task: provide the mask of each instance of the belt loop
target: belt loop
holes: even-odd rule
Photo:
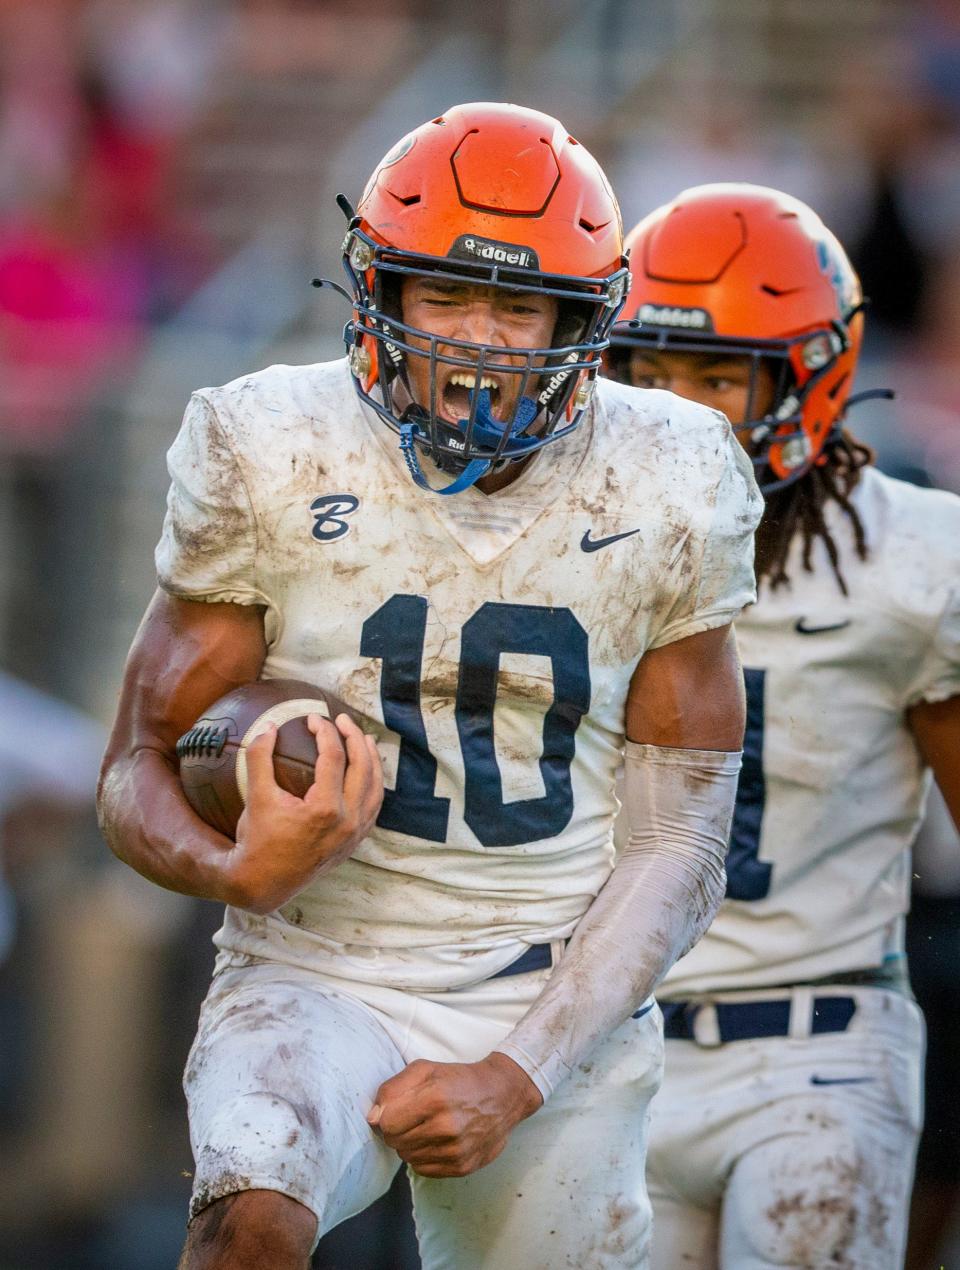
[[[565,951],[566,946],[569,941],[568,939],[553,939],[551,942],[551,969],[556,968],[562,959]]]
[[[704,1048],[712,1048],[719,1047],[722,1043],[717,1008],[714,1002],[702,1002],[692,1007],[692,1026],[693,1038],[697,1045]]]
[[[788,1036],[793,1039],[808,1039],[812,1033],[814,1001],[812,988],[800,986],[792,989],[791,996],[791,1005]]]

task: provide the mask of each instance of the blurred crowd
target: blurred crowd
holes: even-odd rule
[[[0,0],[0,1270],[169,1270],[180,1243],[191,1162],[178,1080],[211,965],[215,907],[157,891],[109,859],[92,818],[92,784],[125,648],[153,581],[149,542],[160,532],[164,456],[189,389],[271,361],[335,356],[342,317],[310,309],[309,271],[337,272],[337,241],[317,201],[351,156],[369,154],[368,167],[400,132],[451,103],[433,100],[423,60],[440,48],[469,62],[472,96],[507,97],[559,114],[605,163],[629,224],[686,186],[710,180],[750,180],[784,189],[810,202],[847,244],[871,301],[860,387],[894,387],[896,402],[869,402],[850,421],[891,473],[960,491],[960,9],[948,0],[837,0],[832,6],[684,0],[492,3],[484,35],[466,3],[406,0],[95,0]],[[918,862],[917,966],[936,1017],[958,1013],[960,878],[951,826],[931,816]],[[960,1182],[960,1129],[933,1108],[917,1192],[933,1232],[912,1266],[933,1265]],[[362,1236],[344,1231],[320,1247],[316,1266],[409,1266],[388,1202]],[[282,221],[304,292],[270,293],[259,242]],[[348,193],[356,197],[368,172],[353,170]],[[194,383],[157,371],[174,362]]]
[[[0,462],[4,500],[3,527],[11,550],[4,552],[4,660],[42,683],[51,672],[46,650],[60,617],[58,598],[70,528],[64,523],[66,474],[97,424],[98,407],[119,397],[151,329],[173,314],[217,261],[217,249],[180,199],[183,154],[199,115],[210,106],[216,67],[225,56],[227,31],[215,5],[47,2],[24,4],[0,4]],[[26,642],[24,628],[36,633]]]

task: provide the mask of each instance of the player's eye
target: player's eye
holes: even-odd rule
[[[662,388],[666,387],[666,382],[664,378],[651,373],[647,374],[634,372],[631,377],[631,381],[634,386],[647,389]]]
[[[709,376],[703,381],[705,385],[710,391],[718,393],[726,393],[741,388],[745,386],[725,376]]]

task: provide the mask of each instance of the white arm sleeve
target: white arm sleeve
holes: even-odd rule
[[[628,1018],[641,1005],[677,959],[699,940],[712,920],[724,894],[726,878],[724,866],[741,758],[740,752],[699,751],[626,743],[623,798],[631,835],[614,870],[577,927],[565,955],[535,1003],[497,1050],[509,1056],[531,1077],[545,1099],[595,1045]]]

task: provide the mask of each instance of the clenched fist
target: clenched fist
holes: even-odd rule
[[[503,1149],[514,1126],[542,1106],[542,1095],[524,1071],[506,1055],[495,1052],[476,1063],[436,1063],[418,1059],[380,1086],[367,1120],[389,1146],[420,1175],[433,1178],[466,1176],[493,1161]]]

